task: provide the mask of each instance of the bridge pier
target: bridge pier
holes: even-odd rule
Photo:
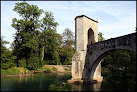
[[[91,73],[91,69],[90,71],[88,70],[87,69],[85,65],[86,60],[89,60],[87,59],[88,55],[87,57],[87,51],[76,51],[73,57],[72,58],[72,76],[71,80],[68,80],[68,83],[91,83],[102,82],[103,78],[101,75],[101,63],[99,63],[99,64],[94,72],[94,74],[92,77]]]
[[[97,80],[98,82],[102,82],[103,80],[103,76],[101,76],[101,62],[100,62],[97,67],[94,74],[93,79],[93,80]]]
[[[75,19],[75,49],[76,51],[73,57],[72,58],[72,76],[71,80],[68,80],[68,83],[89,83],[102,82],[103,78],[101,75],[101,60],[106,56],[109,54],[108,51],[112,51],[116,49],[124,49],[136,52],[136,32],[131,34],[125,35],[120,37],[109,39],[104,41],[98,42],[98,29],[97,31],[98,22],[84,15],[80,15],[82,16],[77,16]]]

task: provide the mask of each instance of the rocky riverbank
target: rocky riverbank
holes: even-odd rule
[[[34,73],[38,72],[42,72],[53,73],[65,73],[63,72],[67,73],[71,73],[71,65],[44,65],[43,67],[36,70],[34,70]]]

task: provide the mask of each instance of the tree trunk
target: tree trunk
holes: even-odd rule
[[[42,61],[44,57],[44,45],[42,48]]]

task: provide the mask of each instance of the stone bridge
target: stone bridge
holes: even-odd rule
[[[104,41],[98,42],[97,25],[98,22],[84,15],[80,15],[82,16],[78,16],[74,19],[76,20],[75,22],[76,26],[75,35],[76,44],[75,42],[76,47],[76,51],[72,59],[72,79],[67,81],[70,83],[87,83],[100,82],[104,79],[103,78],[101,75],[101,60],[107,56],[109,51],[113,51],[117,49],[124,49],[136,52],[136,32],[131,34],[126,35],[114,38],[109,39]],[[94,43],[90,44],[91,40]],[[87,23],[88,20],[88,25]]]
[[[101,63],[101,60],[107,56],[109,54],[108,51],[113,51],[117,49],[123,49],[132,51],[136,52],[136,33],[131,33],[133,34],[130,34],[122,36],[116,38],[112,38],[107,40],[95,43],[87,45],[87,53],[85,63],[83,74],[83,78],[85,78],[89,80],[89,79],[92,80],[96,80],[100,81],[103,79],[100,79],[101,69],[96,70],[98,71],[97,73],[99,74],[94,74],[97,66],[99,65],[97,64]]]

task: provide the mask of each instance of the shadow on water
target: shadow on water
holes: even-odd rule
[[[70,84],[72,88],[74,87],[76,91],[101,91],[102,89],[101,88],[101,84],[103,83],[100,82],[98,83],[90,84],[86,83],[88,84]]]

